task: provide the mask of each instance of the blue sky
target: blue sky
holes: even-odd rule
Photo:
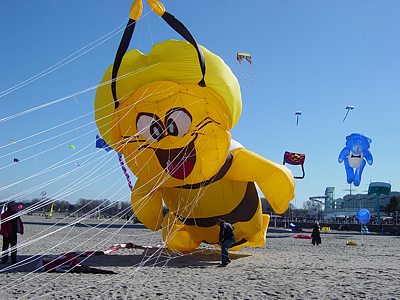
[[[248,148],[269,159],[280,163],[285,150],[306,154],[306,179],[296,181],[296,205],[300,206],[308,197],[323,194],[327,186],[336,186],[336,197],[343,196],[348,188],[343,165],[337,163],[337,157],[344,145],[346,136],[354,132],[365,134],[372,139],[371,152],[374,157],[374,164],[365,168],[359,192],[366,191],[370,180],[391,182],[393,190],[400,190],[398,151],[400,147],[398,117],[400,109],[400,21],[398,17],[400,2],[395,0],[331,1],[320,0],[242,1],[207,0],[197,1],[178,1],[164,0],[165,7],[188,27],[198,42],[223,58],[239,79],[242,88],[243,110],[240,120],[232,131],[233,137]],[[93,112],[94,86],[99,83],[105,70],[112,62],[122,34],[114,31],[126,23],[131,1],[58,1],[43,0],[39,1],[0,1],[0,34],[1,38],[0,75],[0,198],[30,199],[45,191],[49,197],[74,201],[79,198],[104,198],[128,201],[130,193],[116,155],[93,148],[96,130]],[[154,43],[180,37],[145,5],[144,17],[138,24],[131,46],[146,53]],[[58,63],[59,68],[19,88],[3,92]],[[238,64],[235,57],[238,51],[251,52],[253,60],[252,66]],[[347,104],[355,107],[343,123]],[[297,127],[294,112],[303,111]],[[39,106],[59,99],[57,103],[39,109]],[[21,163],[12,163],[14,157],[20,158]],[[293,166],[293,174],[301,170]],[[49,171],[49,167],[56,164],[57,168]],[[76,145],[72,151],[68,145]],[[26,111],[36,107],[34,112]]]

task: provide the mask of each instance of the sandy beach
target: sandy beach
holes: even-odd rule
[[[18,266],[11,268],[8,264],[2,266],[0,299],[400,299],[400,236],[383,236],[371,234],[362,236],[357,232],[342,232],[334,231],[322,233],[322,246],[313,246],[310,240],[293,238],[294,234],[282,228],[269,228],[266,247],[254,249],[246,248],[231,254],[232,263],[225,268],[219,268],[220,254],[213,247],[205,245],[195,252],[188,254],[174,253],[155,248],[162,243],[160,232],[152,232],[137,225],[130,228],[121,228],[122,220],[116,222],[109,228],[105,228],[113,222],[109,221],[96,228],[99,221],[84,221],[78,226],[50,226],[55,222],[71,223],[73,219],[63,220],[44,220],[43,218],[27,216],[23,218],[26,224],[25,234],[19,237]],[[104,270],[112,270],[118,274],[80,274],[35,272],[35,265],[40,255],[54,255],[75,251],[104,250],[114,244],[126,242],[155,247],[148,250],[136,249],[121,249],[111,254],[91,257],[83,261],[83,264]],[[347,246],[346,241],[356,242],[359,246]]]

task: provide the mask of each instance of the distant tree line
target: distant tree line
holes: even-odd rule
[[[123,211],[125,216],[131,214],[130,205],[128,202],[112,202],[106,199],[88,199],[80,198],[74,205],[68,201],[64,200],[58,200],[52,201],[51,199],[41,198],[35,198],[31,200],[27,200],[22,202],[24,209],[30,208],[34,211],[31,212],[39,212],[48,213],[53,205],[53,212],[68,214],[75,213],[80,215],[87,214],[106,216],[113,216],[117,215]]]
[[[87,199],[81,198],[74,204],[71,203],[65,200],[57,200],[53,201],[47,198],[35,198],[31,200],[22,201],[24,208],[32,207],[34,212],[49,212],[53,203],[54,203],[53,210],[54,212],[65,213],[92,214],[99,214],[103,216],[114,216],[124,210],[124,215],[132,215],[129,202],[121,202],[119,205],[118,202],[112,202],[106,199]],[[289,205],[289,209],[281,215],[284,217],[291,218],[312,218],[317,216],[317,214],[321,214],[323,209],[320,203],[313,201],[305,201],[302,208],[295,208],[291,202]],[[390,214],[400,210],[400,197],[392,196],[387,206],[382,209]],[[265,198],[261,198],[262,204],[262,209],[263,213],[271,214],[275,214],[269,203]],[[164,208],[165,212],[166,213],[166,208]],[[42,203],[48,203],[45,205]]]
[[[301,208],[295,208],[295,207],[293,203],[289,203],[289,208],[282,214],[280,215],[286,218],[298,218],[307,219],[314,218],[322,213],[322,204],[312,201],[308,200],[303,203],[303,207]],[[275,215],[276,214],[266,199],[267,198],[261,198],[262,205],[262,209],[263,213]]]
[[[384,211],[389,213],[393,213],[397,211],[398,213],[400,210],[400,197],[396,196],[392,196],[390,199],[390,201],[386,207],[384,207]]]

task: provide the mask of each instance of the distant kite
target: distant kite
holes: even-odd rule
[[[244,59],[251,65],[252,63],[251,54],[249,53],[238,52],[237,55],[237,59],[240,64],[243,60]]]
[[[112,150],[112,148],[104,141],[105,140],[99,137],[101,136],[97,135],[96,135],[96,148],[104,149],[104,150],[108,152]]]
[[[74,145],[70,145],[69,148],[69,149],[74,150],[75,148],[75,146]]]
[[[128,183],[129,189],[132,190],[133,188],[132,182],[131,182],[129,173],[128,172],[125,165],[122,154],[117,152],[119,161],[121,168],[123,171]],[[104,149],[104,150],[108,152],[112,150],[112,148],[106,143],[104,139],[100,138],[100,136],[98,135],[96,135],[96,148]]]
[[[304,166],[305,158],[305,154],[295,153],[286,151],[284,154],[284,158],[283,162],[284,166],[286,163],[292,165],[300,165],[302,169],[302,175],[300,176],[294,176],[295,179],[303,179],[305,176]]]
[[[343,123],[347,117],[347,116],[349,113],[349,111],[354,109],[354,106],[348,105],[347,107],[346,105],[346,110],[347,110],[346,114],[343,120]]]
[[[246,87],[248,93],[250,94],[250,93],[252,89],[252,58],[250,53],[238,52],[237,55],[237,60],[241,66],[241,71],[244,83],[244,84]],[[240,63],[244,60],[246,60],[248,63],[248,70],[245,71],[244,68],[247,68],[243,66],[244,65]]]
[[[18,158],[14,158],[13,160],[15,163],[20,162]]]
[[[297,111],[295,112],[296,118],[296,125],[298,126],[299,121],[299,117],[303,114],[302,113],[301,111]]]

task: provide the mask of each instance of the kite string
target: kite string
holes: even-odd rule
[[[116,28],[110,32],[97,39],[74,52],[65,58],[56,63],[35,75],[7,89],[0,92],[0,98],[1,98],[39,79],[51,73],[73,61],[83,55],[89,52],[95,48],[108,40],[123,30],[124,29],[117,29],[124,26],[125,21]],[[90,47],[93,43],[96,46]],[[90,48],[84,51],[83,50],[89,47]],[[100,42],[96,44],[99,40]]]
[[[0,98],[1,98],[29,84],[51,73],[73,61],[87,53],[96,48],[113,37],[121,32],[125,29],[125,24],[128,19],[127,17],[122,23],[116,27],[116,28],[86,45],[77,50],[68,56],[49,67],[35,75],[7,89],[0,92]],[[140,22],[143,17],[144,17],[151,12],[148,12],[142,16],[136,23]],[[84,49],[89,48],[86,50]]]
[[[89,92],[103,86],[110,84],[112,80],[110,78],[110,80],[102,82],[102,83],[91,86],[66,96],[62,97],[56,99],[40,105],[33,107],[30,108],[24,111],[20,112],[14,114],[0,119],[0,123],[11,120],[13,119],[30,113],[47,107],[61,102],[82,94]],[[129,72],[118,77],[116,80],[119,80],[133,75],[137,73],[137,72],[141,72],[154,67],[158,65],[160,63],[155,63],[155,64],[130,72]]]

